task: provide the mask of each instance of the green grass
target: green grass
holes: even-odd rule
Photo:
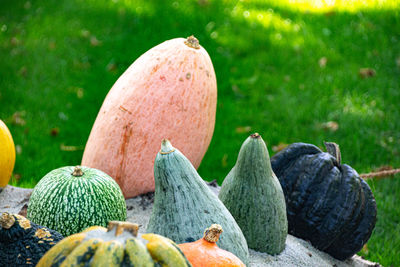
[[[213,61],[218,81],[218,101],[217,118],[213,140],[199,170],[202,177],[207,180],[217,179],[220,183],[235,162],[240,145],[251,132],[259,132],[267,142],[272,156],[274,146],[299,141],[322,145],[324,141],[334,141],[341,145],[343,161],[363,173],[385,165],[400,167],[400,24],[399,3],[395,1],[372,1],[366,6],[346,4],[339,2],[338,6],[316,9],[312,6],[290,5],[283,1],[279,4],[274,1],[189,1],[168,3],[164,1],[89,0],[53,1],[10,1],[2,3],[0,14],[0,117],[10,128],[18,151],[12,184],[30,188],[50,170],[63,166],[79,164],[91,128],[104,97],[115,81],[134,60],[147,50],[165,40],[194,34],[209,53]],[[368,245],[360,254],[386,266],[400,266],[400,176],[390,179],[368,181],[375,195],[378,207],[378,222]],[[372,68],[377,72],[374,77],[363,79],[359,77],[359,68]],[[339,129],[333,130],[322,126],[329,121],[337,122]],[[320,66],[319,62],[324,56],[327,60],[325,68]],[[57,135],[50,134],[53,128],[60,129]],[[65,146],[72,146],[74,151],[65,151]]]

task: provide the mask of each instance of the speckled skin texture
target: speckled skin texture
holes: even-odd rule
[[[41,257],[52,247],[64,237],[57,232],[28,221],[27,219],[19,215],[13,214],[15,221],[12,227],[8,229],[0,227],[0,266],[35,266]]]
[[[246,264],[249,258],[247,243],[241,230],[230,213],[214,193],[210,190],[186,157],[177,149],[174,149],[169,142],[163,145],[161,151],[157,155],[154,168],[156,185],[153,210],[147,227],[147,231],[165,236],[173,240],[177,243],[181,243],[192,242],[203,237],[204,230],[212,224],[220,224],[224,230],[223,234],[217,244],[221,248],[234,254]]]
[[[335,258],[342,260],[349,258],[359,251],[368,240],[375,226],[377,213],[375,200],[367,183],[359,177],[356,171],[346,164],[341,164],[339,160],[330,154],[322,152],[319,148],[311,144],[299,143],[294,143],[275,155],[271,160],[273,169],[279,179],[285,194],[290,233],[298,237],[308,240],[317,248],[328,253]]]
[[[83,166],[80,167],[83,173],[83,176],[73,176],[74,167],[70,166],[66,166],[52,171],[42,178],[35,187],[30,198],[27,214],[27,218],[34,222],[56,230],[66,236],[77,233],[90,226],[98,225],[105,227],[110,220],[126,220],[126,205],[121,190],[115,181],[109,176],[103,172],[96,169]]]
[[[288,229],[285,200],[281,186],[271,167],[270,160],[267,148],[260,135],[254,134],[247,138],[240,150],[236,164],[232,170],[225,179],[221,187],[219,197],[231,213],[242,230],[246,238],[249,247],[257,251],[269,253],[271,255],[275,255],[280,253],[284,250]]]
[[[116,82],[108,94],[99,112],[87,142],[82,161],[82,165],[97,168],[105,172],[114,178],[122,189],[125,199],[144,193],[154,191],[153,163],[162,139],[167,138],[182,150],[195,167],[199,166],[211,140],[215,122],[217,94],[216,77],[211,60],[205,49],[201,47],[197,49],[187,46],[184,38],[177,38],[165,42],[149,50],[135,61]]]

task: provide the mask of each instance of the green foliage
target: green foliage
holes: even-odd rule
[[[400,167],[400,130],[398,106],[400,99],[400,18],[398,1],[385,1],[382,7],[374,0],[370,7],[308,9],[274,1],[192,1],[126,1],[84,0],[51,1],[6,1],[0,10],[0,117],[8,125],[17,146],[17,157],[13,183],[22,186],[31,187],[50,170],[63,166],[79,164],[91,128],[104,97],[115,81],[136,58],[149,49],[165,40],[194,34],[211,55],[216,72],[219,92],[216,127],[212,142],[199,170],[201,176],[221,182],[233,165],[242,142],[250,132],[259,132],[267,142],[272,154],[278,145],[300,141],[321,146],[325,140],[340,144],[344,163],[351,165],[361,173],[370,171],[384,165]],[[399,206],[400,184],[398,175],[395,179],[370,181],[377,199],[378,211],[378,222],[367,248],[362,252],[368,259],[378,261],[385,265],[400,265]],[[359,73],[361,68],[372,68],[372,77],[362,78]]]

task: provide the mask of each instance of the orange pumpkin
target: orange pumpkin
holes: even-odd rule
[[[86,145],[82,161],[82,165],[102,170],[115,179],[120,186],[126,198],[135,196],[144,193],[154,191],[153,165],[155,156],[159,149],[159,143],[165,138],[171,140],[189,159],[197,169],[210,143],[214,129],[216,109],[217,93],[216,77],[211,60],[205,49],[200,46],[198,40],[192,36],[186,39],[178,38],[166,41],[149,50],[135,61],[116,82],[108,94],[99,112]]]
[[[219,237],[223,230],[221,226],[217,224],[214,224],[205,230],[204,237],[194,242],[180,244],[178,245],[189,261],[194,267],[245,267],[245,265],[240,259],[230,252],[219,248],[216,243],[218,241]]]

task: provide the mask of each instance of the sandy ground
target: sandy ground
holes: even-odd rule
[[[249,266],[275,266],[279,267],[288,266],[311,266],[315,267],[322,266],[340,267],[351,266],[361,267],[372,266],[380,266],[379,264],[366,261],[357,256],[345,261],[338,261],[327,254],[316,249],[309,243],[301,239],[288,235],[286,242],[286,248],[282,253],[276,256],[271,256],[267,254],[250,250],[250,255]],[[17,213],[26,216],[26,209],[32,189],[25,189],[8,186],[0,190],[0,214],[3,212]],[[126,221],[134,222],[142,225],[139,232],[144,233],[146,229],[152,210],[154,193],[149,193],[137,197],[126,200],[128,217]],[[212,183],[208,186],[216,195],[219,191],[219,187]]]

